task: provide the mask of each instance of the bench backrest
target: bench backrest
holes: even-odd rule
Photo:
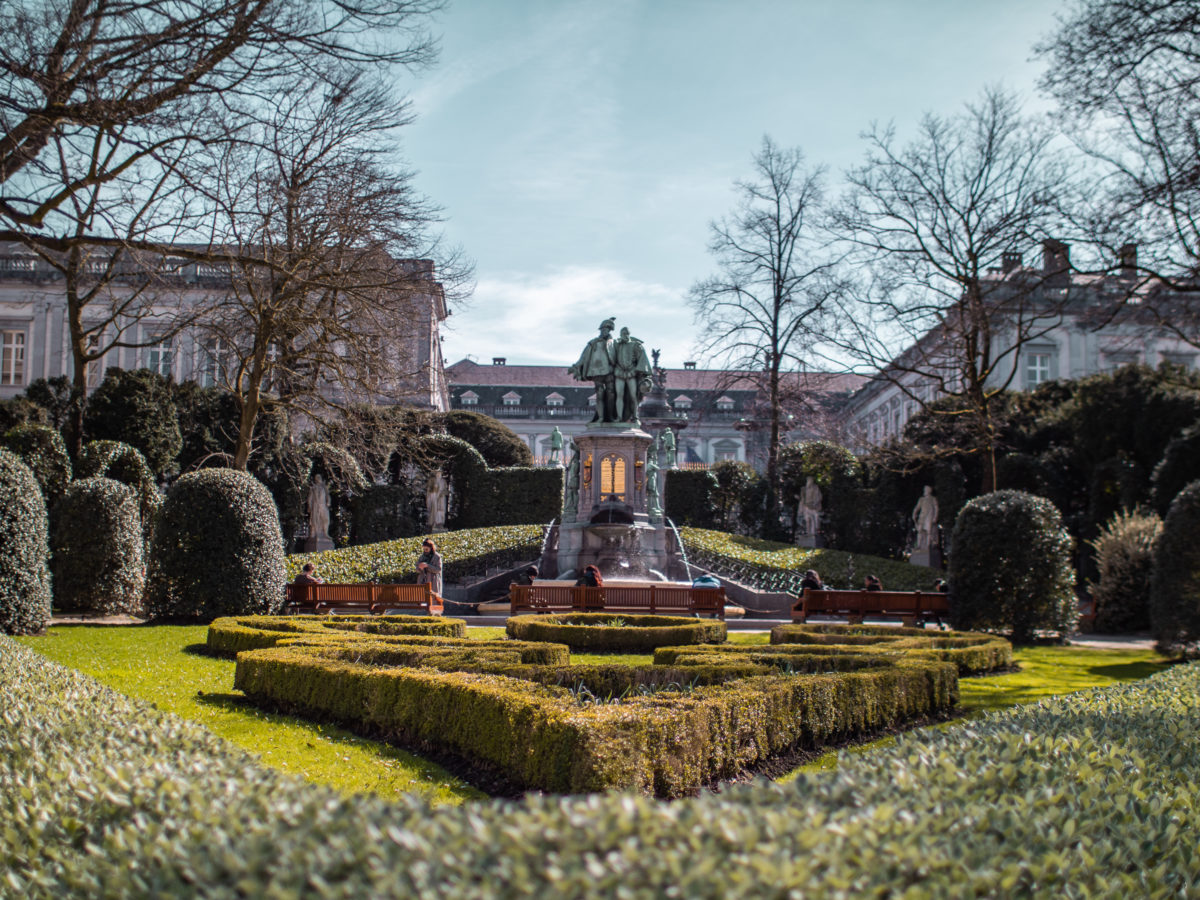
[[[522,611],[539,612],[600,611],[610,610],[640,613],[651,613],[676,611],[724,613],[725,593],[723,588],[693,588],[687,585],[647,583],[634,586],[626,584],[594,588],[562,584],[536,583],[532,585],[511,585],[510,590],[511,611],[515,614]]]
[[[931,612],[940,613],[949,611],[947,594],[939,592],[919,592],[848,590],[817,590],[805,588],[795,607],[796,611],[811,614],[815,612],[843,612],[853,614],[901,614]]]
[[[288,584],[286,604],[304,608],[321,606],[330,607],[357,605],[375,605],[405,607],[417,607],[438,606],[429,583],[419,584],[324,583],[320,584]]]

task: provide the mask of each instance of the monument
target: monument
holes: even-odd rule
[[[822,493],[813,476],[808,476],[806,483],[799,496],[798,510],[803,531],[797,538],[797,545],[815,548],[824,547],[824,540],[820,532],[820,520],[823,504],[823,498]]]
[[[556,425],[550,436],[550,451],[548,463],[553,466],[562,466],[561,458],[564,439],[562,433]]]
[[[574,440],[566,472],[562,520],[558,532],[557,565],[560,578],[573,577],[587,565],[597,564],[606,578],[658,579],[685,576],[673,533],[669,531],[663,512],[663,485],[657,441],[639,426],[639,406],[653,384],[653,372],[642,341],[631,335],[628,328],[622,328],[618,339],[614,339],[615,319],[607,318],[599,325],[599,335],[588,342],[578,361],[567,370],[577,381],[591,380],[596,386],[596,411],[592,422]]]
[[[938,501],[933,494],[931,486],[926,485],[913,510],[912,516],[916,532],[916,541],[909,563],[937,568],[941,568],[941,556],[938,538],[937,524],[939,513]]]
[[[447,481],[441,470],[437,469],[428,476],[426,484],[426,499],[427,525],[429,533],[438,533],[446,530],[447,501]]]
[[[318,473],[313,476],[307,499],[308,523],[308,535],[303,544],[303,549],[307,552],[321,551],[333,549],[334,544],[328,533],[330,518],[328,491],[322,475]]]

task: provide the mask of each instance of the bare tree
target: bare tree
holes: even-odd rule
[[[833,229],[852,246],[860,266],[847,314],[841,317],[841,351],[858,366],[868,367],[923,409],[942,396],[955,402],[938,404],[932,412],[968,418],[980,452],[987,454],[984,490],[994,490],[997,440],[994,406],[997,396],[1012,383],[1021,347],[1059,324],[1070,281],[1064,247],[1050,243],[1050,252],[1061,254],[1060,263],[1038,271],[1020,266],[1020,249],[1048,235],[1057,221],[1059,203],[1067,186],[1067,168],[1051,149],[1052,132],[1023,118],[1013,96],[993,90],[957,117],[924,116],[916,139],[901,145],[892,127],[875,127],[865,135],[869,148],[866,163],[848,173],[849,190],[833,216]]]
[[[1139,320],[1200,347],[1200,301],[1196,294],[1200,268],[1200,54],[1200,5],[1193,0],[1077,0],[1061,19],[1058,30],[1037,49],[1050,64],[1041,86],[1059,101],[1079,144],[1100,167],[1096,191],[1081,222],[1082,230],[1099,255],[1126,276],[1124,293],[1115,299],[1108,316]]]
[[[438,0],[153,0],[115,4],[99,0],[0,1],[0,186],[0,239],[17,240],[60,251],[81,241],[119,243],[127,236],[88,232],[81,235],[58,219],[72,217],[71,197],[117,180],[137,166],[174,167],[198,147],[233,136],[280,84],[306,84],[320,78],[322,59],[338,59],[344,66],[417,65],[430,60],[435,48],[423,28],[425,16],[440,5]],[[62,139],[79,144],[108,142],[107,153],[77,155],[65,170],[53,145]]]
[[[402,397],[405,379],[429,363],[418,352],[421,329],[429,335],[429,317],[444,300],[432,261],[409,258],[429,250],[428,227],[436,212],[412,189],[410,172],[389,163],[385,134],[405,121],[404,109],[395,105],[387,91],[352,74],[340,83],[329,77],[325,90],[298,89],[280,96],[272,114],[257,127],[253,139],[230,148],[216,169],[215,192],[226,226],[218,242],[241,248],[230,270],[231,291],[204,311],[203,330],[214,373],[237,396],[241,412],[234,466],[246,467],[256,420],[265,396],[315,417],[323,406],[349,403],[385,392]]]
[[[737,182],[738,203],[733,215],[712,223],[709,249],[718,262],[719,273],[694,285],[689,295],[697,323],[703,326],[701,352],[720,358],[726,369],[761,372],[769,413],[766,477],[769,486],[767,523],[777,522],[779,450],[785,419],[783,375],[790,369],[802,369],[812,361],[814,336],[821,333],[838,288],[834,274],[837,262],[821,245],[817,221],[821,211],[823,171],[806,169],[801,150],[778,147],[766,136],[753,161],[754,179]]]

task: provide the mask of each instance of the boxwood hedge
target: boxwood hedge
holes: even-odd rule
[[[130,487],[115,480],[101,477],[91,477],[73,481],[60,502],[53,532],[54,599],[59,608],[88,610],[107,614],[140,612],[145,581],[142,534],[138,498]]]
[[[1200,667],[1180,665],[1140,682],[1044,700],[951,727],[905,733],[890,747],[845,755],[833,773],[804,774],[788,784],[761,782],[670,803],[630,795],[577,798],[531,795],[518,802],[485,801],[462,808],[433,808],[418,798],[347,797],[275,772],[200,727],[124,697],[0,637],[0,747],[0,893],[36,899],[70,896],[263,896],[501,898],[540,896],[745,898],[769,896],[1012,896],[1181,897],[1200,883],[1200,857],[1186,836],[1200,829],[1194,786],[1200,779]]]
[[[791,624],[773,627],[770,638],[773,649],[781,649],[793,644],[816,645],[832,648],[868,647],[876,651],[901,651],[913,658],[936,659],[956,663],[961,674],[975,674],[1009,668],[1013,665],[1013,649],[1009,641],[995,635],[967,632],[931,632],[924,629],[866,625],[853,626],[830,624]]]
[[[329,643],[296,646],[281,642],[277,647],[238,654],[234,686],[253,700],[387,735],[404,744],[465,756],[475,766],[499,771],[509,783],[525,788],[568,793],[622,790],[674,797],[695,793],[707,783],[728,778],[788,750],[814,747],[952,708],[957,703],[957,674],[952,664],[876,658],[853,671],[822,674],[792,673],[743,677],[685,691],[683,686],[596,703],[563,687],[498,673],[494,650],[477,641],[475,648],[374,647]],[[430,663],[440,657],[454,672]]]
[[[31,470],[16,455],[0,449],[0,632],[11,634],[28,634],[43,631],[51,613],[51,580],[48,565],[48,530],[46,504],[41,490]]]
[[[575,650],[634,653],[650,651],[660,646],[723,643],[727,635],[725,622],[673,616],[643,615],[620,615],[605,613],[575,613],[556,615],[527,615],[510,617],[506,624],[506,633],[510,638],[528,641],[548,641],[564,644]]]
[[[242,650],[275,646],[280,640],[300,636],[357,634],[362,635],[419,635],[460,639],[465,637],[466,627],[464,620],[440,617],[391,615],[387,616],[296,616],[280,617],[264,616],[226,617],[213,620],[207,632],[207,648],[213,653],[232,657]]]
[[[3,446],[21,458],[33,473],[45,497],[48,508],[52,509],[61,498],[72,479],[72,466],[63,438],[56,428],[40,424],[24,424],[11,429],[3,435]]]

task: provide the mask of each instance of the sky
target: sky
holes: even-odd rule
[[[873,123],[894,123],[901,136],[927,112],[953,114],[994,84],[1019,92],[1031,111],[1050,111],[1035,89],[1043,64],[1032,59],[1032,46],[1053,29],[1062,0],[586,0],[455,0],[433,23],[442,47],[438,65],[406,81],[416,120],[403,131],[404,152],[419,188],[444,210],[444,236],[475,261],[475,294],[442,326],[445,362],[505,356],[510,364],[570,364],[607,316],[662,352],[662,363],[672,368],[695,358],[697,330],[686,297],[691,284],[717,271],[708,250],[709,223],[734,209],[734,180],[750,177],[752,158],[766,134],[783,147],[800,147],[810,164],[826,166],[831,193],[837,194],[841,173],[860,162],[864,149],[861,133]]]

